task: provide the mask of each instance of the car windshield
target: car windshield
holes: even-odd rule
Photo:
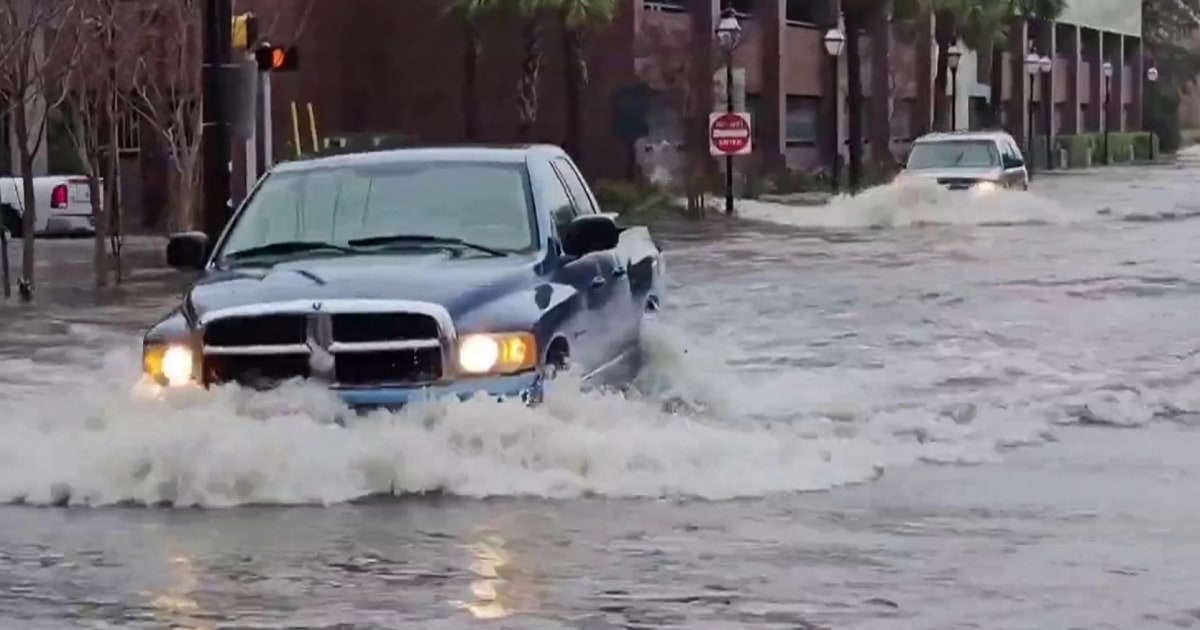
[[[994,142],[982,140],[955,140],[917,143],[913,146],[907,166],[909,170],[956,168],[990,168],[999,167],[1000,157]]]
[[[245,255],[306,252],[340,253],[384,246],[416,247],[453,246],[466,253],[529,251],[535,243],[529,188],[524,163],[461,162],[376,164],[277,172],[263,181],[239,216],[222,249],[221,258]]]

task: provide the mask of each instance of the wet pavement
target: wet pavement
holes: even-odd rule
[[[636,398],[556,394],[540,409],[471,404],[375,418],[345,430],[323,424],[333,407],[325,392],[298,389],[258,395],[229,390],[166,403],[143,398],[130,387],[137,370],[136,332],[171,306],[182,280],[151,265],[155,244],[145,242],[139,269],[120,290],[86,291],[88,243],[54,243],[37,306],[0,305],[0,501],[0,628],[466,628],[712,628],[1200,628],[1193,586],[1200,575],[1200,459],[1200,358],[1194,341],[1200,297],[1200,199],[1194,192],[1200,157],[1172,165],[1037,177],[1031,193],[972,198],[917,188],[881,189],[820,209],[745,204],[737,226],[663,228],[673,289],[646,342],[653,359]],[[145,508],[163,502],[211,509]]]

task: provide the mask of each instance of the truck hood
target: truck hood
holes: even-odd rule
[[[1000,179],[1002,172],[998,167],[991,168],[945,168],[935,169],[905,170],[900,174],[900,178],[909,179],[935,179],[944,178],[990,180],[994,181]]]
[[[514,256],[502,258],[471,258],[453,259],[440,253],[435,255],[372,255],[312,258],[259,267],[241,267],[207,272],[187,293],[186,308],[191,316],[198,318],[211,311],[260,303],[299,300],[362,299],[400,299],[430,302],[443,305],[454,317],[537,281],[536,258],[532,256]]]

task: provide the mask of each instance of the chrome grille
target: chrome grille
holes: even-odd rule
[[[353,388],[410,385],[437,382],[449,376],[446,367],[454,364],[450,361],[455,333],[448,313],[440,306],[419,302],[376,300],[334,300],[262,304],[214,312],[204,316],[204,375],[207,383],[235,382],[260,389],[272,387],[285,380],[302,377],[323,380],[335,387]]]

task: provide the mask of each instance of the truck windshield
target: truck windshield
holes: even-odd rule
[[[1000,157],[994,142],[983,140],[954,140],[916,143],[913,147],[906,167],[910,170],[958,168],[994,168],[1000,165]]]
[[[415,236],[419,239],[392,239],[391,243],[409,247],[458,241],[504,251],[526,251],[534,248],[534,220],[524,163],[461,162],[377,164],[341,167],[319,167],[308,170],[279,172],[266,178],[237,219],[221,251],[222,258],[244,251],[273,251],[272,244],[315,243],[345,248],[379,237]],[[328,248],[308,248],[312,251],[333,251]]]

